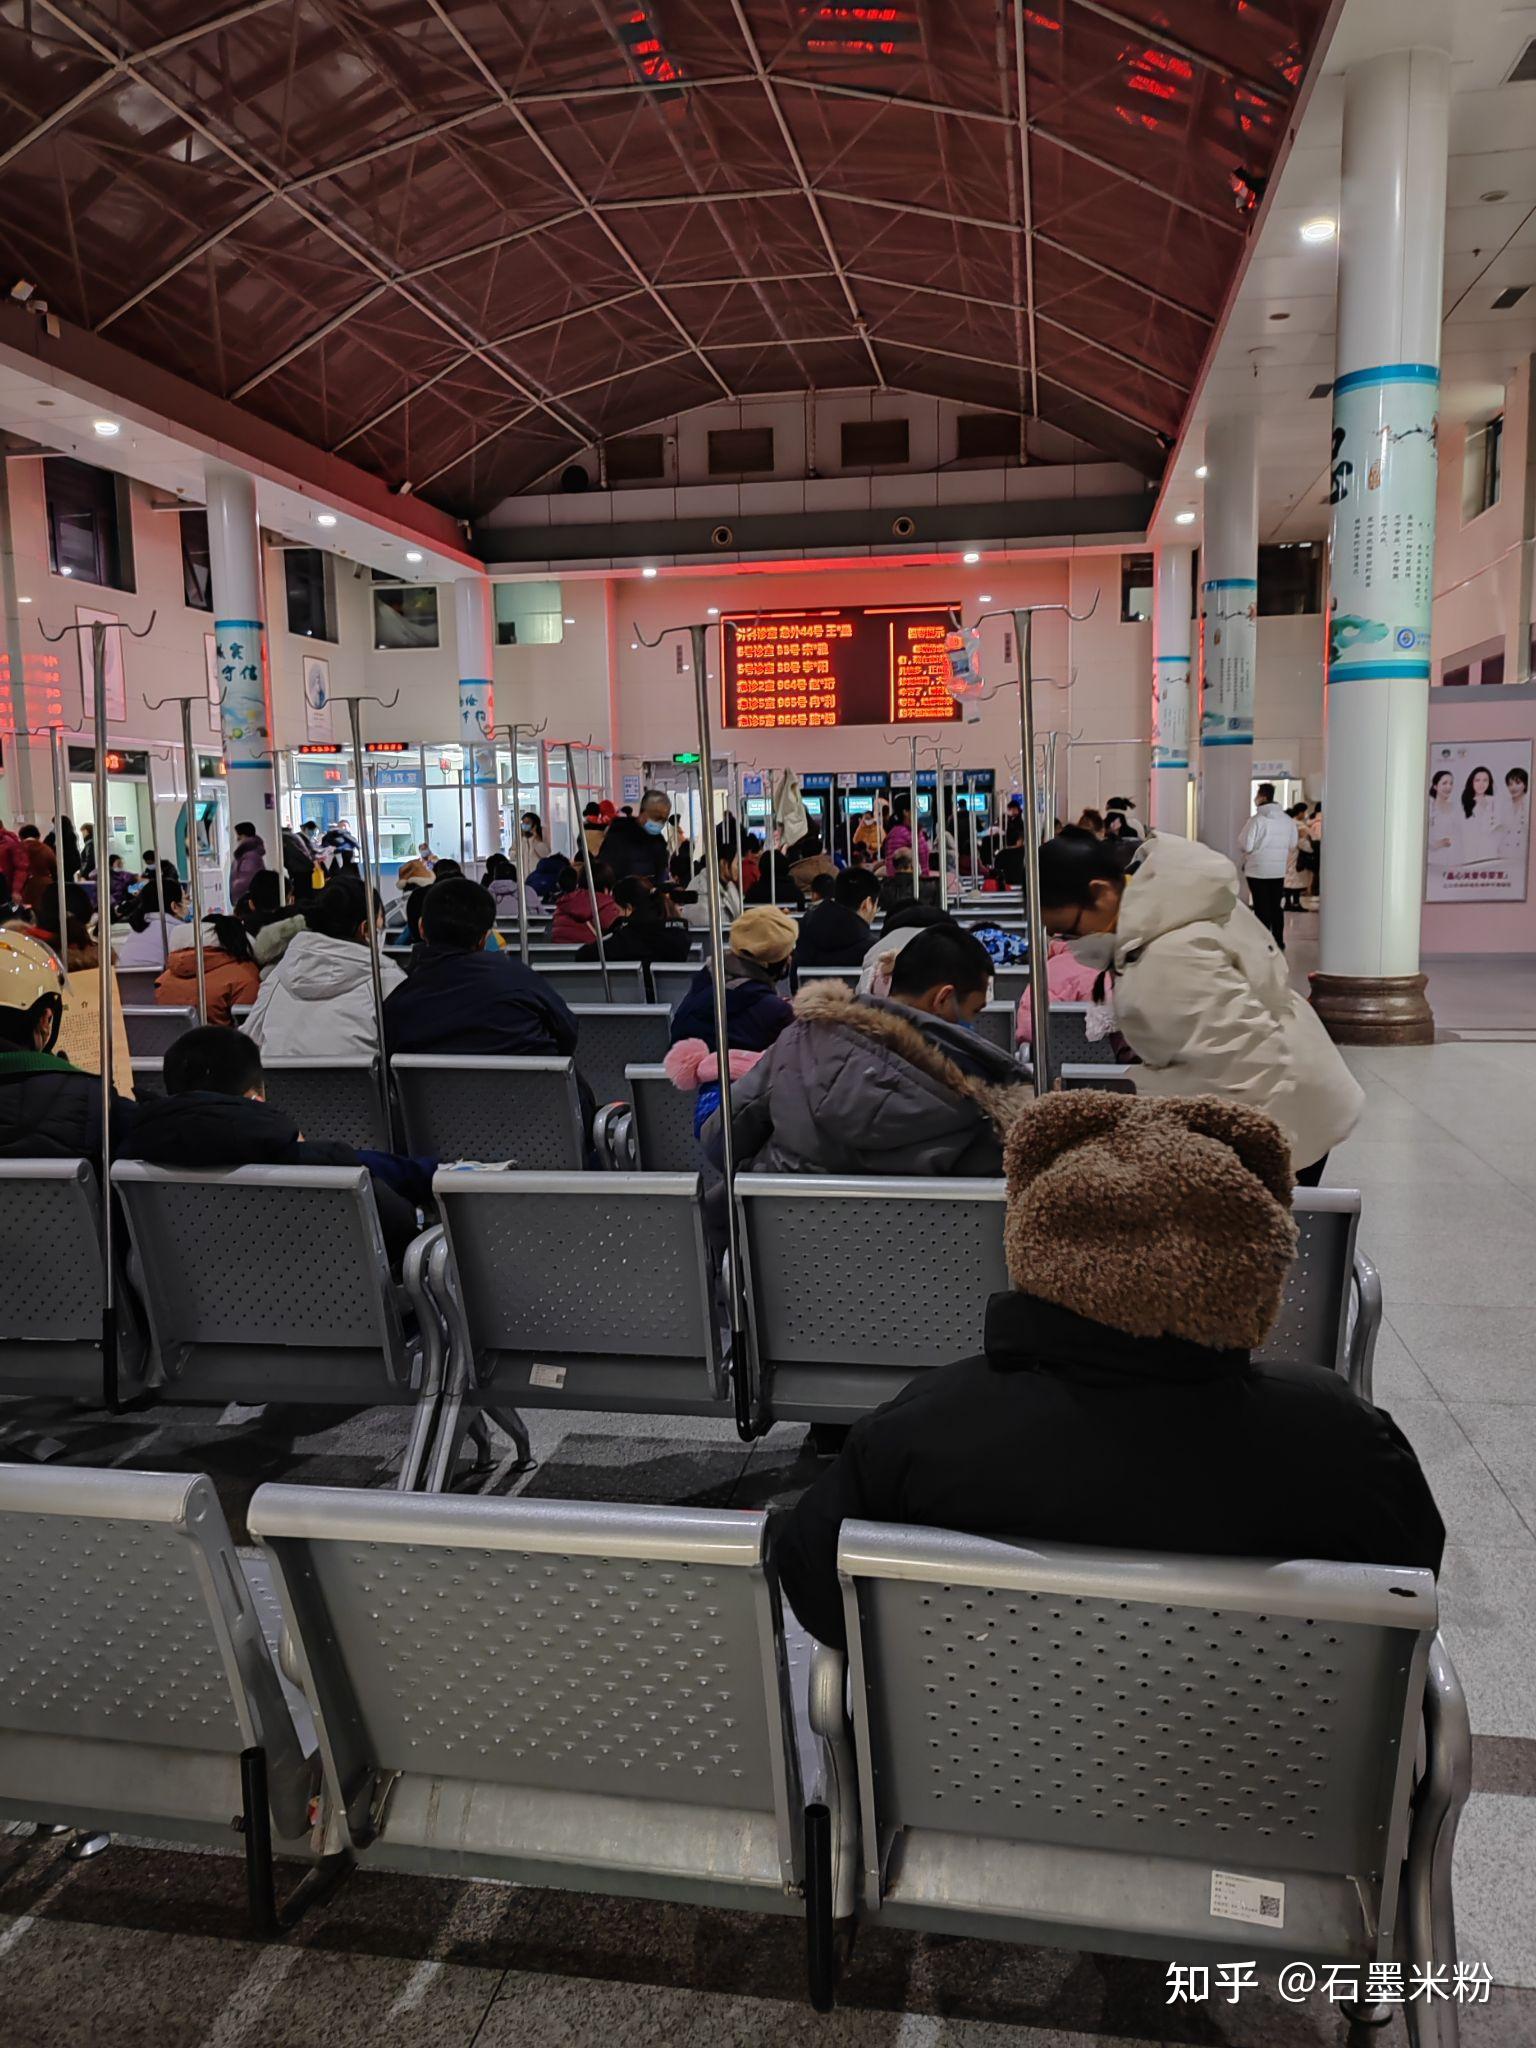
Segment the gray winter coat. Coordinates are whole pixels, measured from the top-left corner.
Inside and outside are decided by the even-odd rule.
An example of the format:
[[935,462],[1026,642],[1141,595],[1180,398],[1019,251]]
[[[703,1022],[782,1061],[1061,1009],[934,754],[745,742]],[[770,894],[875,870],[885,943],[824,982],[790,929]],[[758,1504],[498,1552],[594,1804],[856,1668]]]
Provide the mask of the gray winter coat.
[[[970,1032],[894,1001],[854,996],[844,983],[828,981],[802,991],[795,1001],[795,1021],[732,1091],[736,1159],[739,1170],[835,1175],[916,1177],[934,1175],[1000,1177],[1004,1136],[1030,1095],[1015,1060]],[[702,1132],[706,1154],[718,1154],[718,1111]]]

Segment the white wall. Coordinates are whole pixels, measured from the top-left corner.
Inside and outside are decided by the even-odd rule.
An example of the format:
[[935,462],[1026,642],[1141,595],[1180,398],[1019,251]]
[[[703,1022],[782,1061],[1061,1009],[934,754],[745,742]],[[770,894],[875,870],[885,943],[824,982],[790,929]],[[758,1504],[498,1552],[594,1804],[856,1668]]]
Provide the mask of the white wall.
[[1438,680],[1442,663],[1465,650],[1502,637],[1505,643],[1505,683],[1529,680],[1533,478],[1529,453],[1532,434],[1532,358],[1520,363],[1505,389],[1502,492],[1497,504],[1465,523],[1462,516],[1463,466],[1468,429],[1463,425],[1447,428],[1440,443],[1432,627],[1432,675]]

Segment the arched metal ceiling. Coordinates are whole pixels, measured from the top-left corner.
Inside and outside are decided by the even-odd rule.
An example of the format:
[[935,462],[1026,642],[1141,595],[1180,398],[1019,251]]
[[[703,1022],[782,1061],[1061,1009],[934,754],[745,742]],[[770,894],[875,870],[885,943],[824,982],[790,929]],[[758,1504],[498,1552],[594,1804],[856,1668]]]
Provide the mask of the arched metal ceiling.
[[894,5],[756,0],[0,0],[0,260],[63,316],[465,517],[535,482],[589,444],[691,408],[761,393],[855,388],[912,390],[1038,418],[1155,475],[1180,418],[1327,10],[1327,0],[1039,0],[896,0]]

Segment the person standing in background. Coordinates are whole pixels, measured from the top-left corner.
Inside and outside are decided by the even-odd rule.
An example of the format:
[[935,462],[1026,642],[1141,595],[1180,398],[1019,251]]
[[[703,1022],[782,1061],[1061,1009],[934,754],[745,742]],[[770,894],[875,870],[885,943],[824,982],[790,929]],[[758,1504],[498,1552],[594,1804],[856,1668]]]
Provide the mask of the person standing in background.
[[1297,826],[1275,801],[1275,786],[1267,781],[1259,785],[1255,810],[1239,838],[1243,871],[1249,887],[1254,913],[1272,936],[1282,952],[1285,948],[1284,897],[1286,871],[1300,843]]

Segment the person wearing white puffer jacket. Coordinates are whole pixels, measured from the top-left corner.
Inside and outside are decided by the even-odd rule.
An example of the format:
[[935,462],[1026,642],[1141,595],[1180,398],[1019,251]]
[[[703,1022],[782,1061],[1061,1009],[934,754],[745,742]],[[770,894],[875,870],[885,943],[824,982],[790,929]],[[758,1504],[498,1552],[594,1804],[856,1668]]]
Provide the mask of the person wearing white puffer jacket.
[[1275,785],[1266,782],[1259,785],[1255,810],[1239,838],[1243,873],[1248,883],[1254,914],[1271,934],[1282,953],[1285,947],[1284,894],[1287,871],[1298,849],[1298,829],[1295,822],[1275,801]]
[[[280,960],[263,975],[259,992],[244,1027],[267,1059],[377,1056],[379,1048],[366,922],[368,902],[358,877],[342,872],[305,909],[305,928],[290,941]],[[392,961],[380,960],[380,974],[384,996],[402,984],[405,976]]]
[[1176,1096],[1216,1095],[1262,1111],[1274,1119],[1287,1135],[1298,1185],[1318,1185],[1331,1148],[1343,1140],[1359,1119],[1365,1096],[1311,1005],[1290,983],[1283,954],[1240,896],[1235,865],[1218,851],[1180,837],[1158,834],[1129,872],[1113,844],[1058,836],[1039,849],[1041,910],[1048,933],[1068,940],[1081,965],[1115,973],[1116,1027],[1142,1063],[1130,1070],[1137,1093]]

